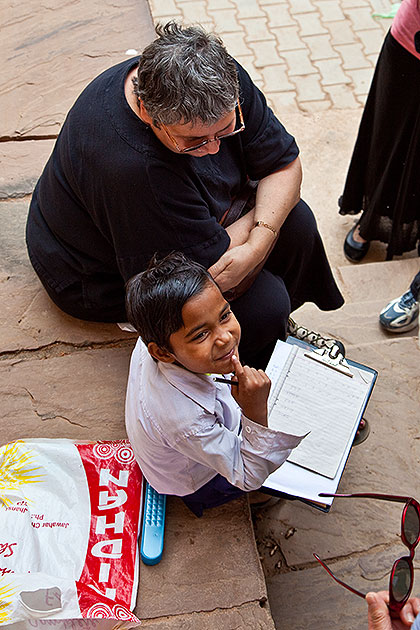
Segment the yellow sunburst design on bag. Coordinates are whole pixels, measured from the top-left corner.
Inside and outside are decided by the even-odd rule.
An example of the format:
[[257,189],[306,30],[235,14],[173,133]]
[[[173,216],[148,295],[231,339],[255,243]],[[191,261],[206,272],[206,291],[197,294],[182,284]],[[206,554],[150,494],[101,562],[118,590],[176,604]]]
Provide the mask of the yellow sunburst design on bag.
[[20,494],[25,485],[29,483],[37,483],[44,477],[40,474],[35,474],[41,469],[35,465],[35,459],[30,450],[25,447],[25,443],[21,440],[17,440],[0,448],[0,504],[9,505],[14,502],[7,497],[15,491]]
[[13,596],[16,592],[16,588],[14,588],[9,584],[1,585],[1,577],[0,580],[0,624],[10,621],[10,615],[8,609],[12,600]]

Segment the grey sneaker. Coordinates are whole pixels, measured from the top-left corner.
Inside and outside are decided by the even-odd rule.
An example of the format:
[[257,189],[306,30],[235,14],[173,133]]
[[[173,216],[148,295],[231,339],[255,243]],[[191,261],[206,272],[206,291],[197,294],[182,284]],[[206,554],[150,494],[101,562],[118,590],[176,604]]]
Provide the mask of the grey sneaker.
[[410,290],[388,303],[380,313],[379,318],[380,324],[388,331],[396,333],[400,333],[408,331],[414,328],[418,324],[419,308],[419,304]]
[[325,337],[321,334],[299,325],[289,316],[287,331],[289,335],[306,342],[318,348],[329,348],[329,354],[333,353],[334,354],[340,353],[344,358],[345,354],[345,349],[344,345],[341,341],[331,338]]

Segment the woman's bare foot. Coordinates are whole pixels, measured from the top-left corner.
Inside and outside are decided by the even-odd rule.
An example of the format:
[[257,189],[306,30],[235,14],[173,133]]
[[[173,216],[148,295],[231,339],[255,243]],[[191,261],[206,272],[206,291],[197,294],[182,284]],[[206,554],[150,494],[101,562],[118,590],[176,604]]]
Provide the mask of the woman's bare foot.
[[361,243],[365,243],[367,242],[360,234],[360,227],[361,226],[357,225],[354,230],[352,235],[354,240],[357,242]]
[[359,228],[359,224],[355,224],[350,230],[347,234],[344,243],[344,253],[347,259],[351,262],[360,262],[364,257],[367,253],[369,249],[370,243],[360,236]]

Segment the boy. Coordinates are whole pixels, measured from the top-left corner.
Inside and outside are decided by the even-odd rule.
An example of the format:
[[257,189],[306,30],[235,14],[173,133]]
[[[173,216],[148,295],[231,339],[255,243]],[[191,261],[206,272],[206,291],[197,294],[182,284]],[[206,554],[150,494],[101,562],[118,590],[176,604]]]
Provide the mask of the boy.
[[[248,491],[260,488],[266,477],[283,463],[302,438],[267,429],[267,401],[271,383],[264,371],[241,365],[237,354],[241,333],[239,324],[216,284],[206,269],[177,252],[158,262],[154,259],[147,270],[135,276],[127,283],[126,298],[128,319],[141,335],[132,354],[126,400],[126,429],[138,462],[147,480],[160,493],[178,495],[197,516],[201,516],[204,509],[224,503]],[[216,382],[214,375],[224,375],[234,372],[234,385]]]

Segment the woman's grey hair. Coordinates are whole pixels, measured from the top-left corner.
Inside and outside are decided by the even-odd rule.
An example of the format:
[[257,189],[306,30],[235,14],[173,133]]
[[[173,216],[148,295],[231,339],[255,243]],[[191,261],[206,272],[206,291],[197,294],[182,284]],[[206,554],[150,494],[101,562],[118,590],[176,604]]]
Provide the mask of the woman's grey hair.
[[172,21],[164,25],[158,24],[155,28],[158,38],[145,48],[140,58],[137,78],[133,80],[135,94],[143,103],[155,126],[159,127],[160,123],[167,125],[201,122],[206,125],[212,125],[234,109],[239,93],[239,85],[236,67],[233,58],[229,55],[220,38],[198,26],[183,26]]

